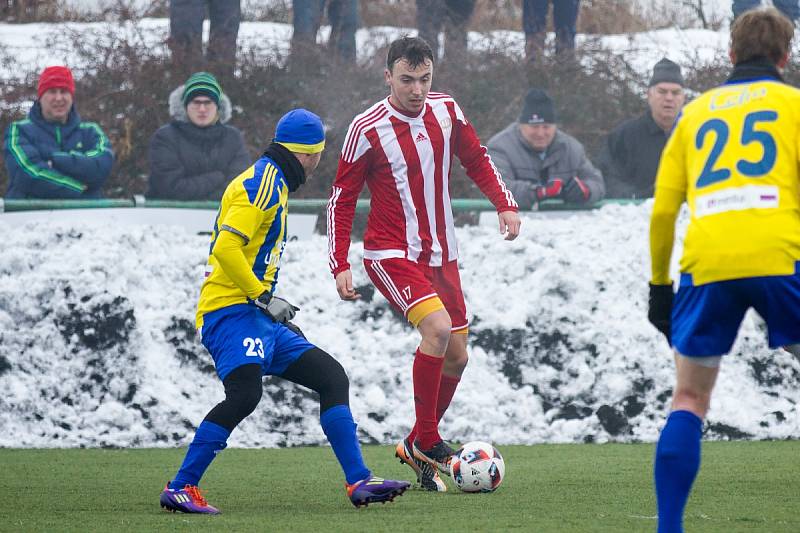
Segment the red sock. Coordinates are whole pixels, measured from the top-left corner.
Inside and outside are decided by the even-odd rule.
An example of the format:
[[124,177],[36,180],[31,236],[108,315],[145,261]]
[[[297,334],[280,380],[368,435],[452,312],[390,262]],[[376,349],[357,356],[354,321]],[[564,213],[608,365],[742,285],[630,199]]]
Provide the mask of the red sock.
[[[443,416],[450,404],[460,380],[460,376],[451,376],[444,374],[442,374],[437,402],[437,423],[441,420]],[[407,438],[410,443],[413,443],[418,433],[416,422]]]
[[423,353],[417,348],[414,360],[412,373],[417,432],[416,437],[422,449],[428,449],[441,439],[438,433],[437,406],[444,358],[431,356]]

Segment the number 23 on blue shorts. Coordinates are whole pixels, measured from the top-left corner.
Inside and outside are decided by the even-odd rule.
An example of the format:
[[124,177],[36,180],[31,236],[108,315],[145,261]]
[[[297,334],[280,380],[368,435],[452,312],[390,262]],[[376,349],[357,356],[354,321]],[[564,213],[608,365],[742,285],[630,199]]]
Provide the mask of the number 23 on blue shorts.
[[246,364],[260,364],[264,375],[280,375],[305,352],[315,347],[305,339],[282,325],[274,322],[255,306],[248,304],[237,304],[213,311],[203,316],[202,343],[212,356],[219,378],[223,380],[233,369]]

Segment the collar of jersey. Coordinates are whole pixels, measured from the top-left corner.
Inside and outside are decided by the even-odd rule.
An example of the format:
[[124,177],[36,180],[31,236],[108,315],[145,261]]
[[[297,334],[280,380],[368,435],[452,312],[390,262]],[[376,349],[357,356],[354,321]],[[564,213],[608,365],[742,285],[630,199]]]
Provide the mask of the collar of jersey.
[[401,120],[408,122],[412,122],[421,119],[426,111],[427,100],[426,98],[425,104],[419,114],[415,116],[409,116],[403,113],[392,104],[389,99],[391,97],[387,97],[384,101],[386,107],[392,115]]

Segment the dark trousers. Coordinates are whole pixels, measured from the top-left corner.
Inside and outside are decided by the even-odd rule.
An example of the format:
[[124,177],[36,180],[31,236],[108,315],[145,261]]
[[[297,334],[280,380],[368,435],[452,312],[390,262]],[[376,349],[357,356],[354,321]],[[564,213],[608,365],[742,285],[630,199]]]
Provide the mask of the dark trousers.
[[[773,0],[774,6],[782,13],[793,22],[800,18],[800,2],[797,0]],[[750,9],[759,7],[762,3],[761,0],[733,0],[732,10],[734,18],[738,17],[742,13]]]
[[328,46],[335,51],[338,58],[346,62],[354,63],[356,59],[356,44],[355,35],[359,25],[358,0],[293,0],[293,35],[292,40],[293,52],[302,47],[309,48],[315,46],[317,33],[327,4],[327,14],[331,29]]
[[[203,69],[215,70],[214,74],[226,76],[232,75],[235,67],[237,39],[241,16],[240,0],[170,0],[170,47],[172,51],[173,62],[182,73],[190,73]],[[202,45],[202,26],[207,13],[210,21],[210,35],[205,60],[203,60]]]
[[[576,23],[580,7],[580,0],[552,0],[554,25],[556,36],[556,52],[573,50],[575,46]],[[523,29],[527,39],[531,41],[538,39],[544,45],[544,35],[546,28],[550,0],[523,0]]]
[[440,54],[440,47],[439,34],[444,28],[445,36],[445,56],[464,54],[467,49],[467,26],[475,8],[476,0],[416,0],[416,14],[418,35],[430,45],[437,59]]

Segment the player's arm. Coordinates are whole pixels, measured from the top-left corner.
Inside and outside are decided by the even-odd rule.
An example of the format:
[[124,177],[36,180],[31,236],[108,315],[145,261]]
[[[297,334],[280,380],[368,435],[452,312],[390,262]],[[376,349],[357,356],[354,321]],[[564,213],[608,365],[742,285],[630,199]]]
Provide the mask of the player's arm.
[[280,175],[265,168],[257,193],[248,194],[242,183],[232,182],[225,194],[230,200],[230,205],[223,219],[219,221],[219,233],[215,241],[211,252],[226,275],[249,299],[255,300],[266,291],[260,279],[254,273],[244,253],[244,249],[260,227],[276,215],[276,207],[280,200]]
[[364,185],[366,173],[370,166],[371,154],[369,143],[362,134],[359,139],[350,139],[353,134],[353,125],[348,132],[338,166],[327,208],[327,226],[329,261],[329,267],[335,279],[337,291],[342,300],[353,300],[359,298],[358,293],[354,290],[348,257],[352,228],[358,197]]
[[245,236],[237,230],[229,226],[222,226],[213,248],[212,254],[229,279],[250,299],[255,300],[264,292],[265,288],[253,271],[246,259],[243,249],[247,242]]
[[512,193],[507,187],[488,153],[487,149],[482,145],[471,123],[470,124],[455,103],[453,108],[455,113],[454,127],[458,127],[454,147],[454,151],[468,175],[483,193],[497,209],[501,234],[505,235],[505,240],[513,240],[518,236],[521,223],[518,213],[518,205]]
[[673,294],[672,282],[669,272],[675,234],[675,225],[681,206],[686,199],[687,181],[685,158],[685,146],[681,137],[681,127],[676,127],[663,151],[656,179],[655,197],[650,226],[651,275],[648,319],[667,339],[671,344],[671,317]]
[[685,199],[685,193],[671,189],[662,187],[656,190],[655,200],[650,225],[651,280],[653,285],[673,285],[669,272],[675,234],[675,225],[681,206]]

